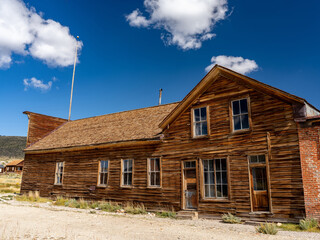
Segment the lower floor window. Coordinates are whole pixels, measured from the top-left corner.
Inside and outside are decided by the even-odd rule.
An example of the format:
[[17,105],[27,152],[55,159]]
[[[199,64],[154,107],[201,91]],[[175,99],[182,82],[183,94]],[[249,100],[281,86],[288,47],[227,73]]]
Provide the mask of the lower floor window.
[[105,161],[100,161],[99,172],[99,183],[97,184],[102,185],[107,185],[108,183],[108,175],[109,163],[106,159]]
[[63,176],[63,174],[64,162],[57,162],[56,165],[56,169],[55,184],[62,184]]
[[133,161],[132,159],[128,159],[126,160],[122,160],[122,186],[130,186],[132,185],[133,177],[132,173],[133,167]]
[[224,198],[228,197],[228,191],[227,170],[227,160],[225,159],[213,159],[211,160],[203,160],[203,165],[204,185],[204,189],[205,197],[208,198]]

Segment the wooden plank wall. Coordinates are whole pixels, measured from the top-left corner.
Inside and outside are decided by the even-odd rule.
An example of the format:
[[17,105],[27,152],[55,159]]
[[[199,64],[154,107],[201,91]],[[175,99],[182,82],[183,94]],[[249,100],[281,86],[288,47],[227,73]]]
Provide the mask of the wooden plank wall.
[[[88,199],[122,201],[143,202],[146,207],[158,208],[160,206],[172,206],[179,210],[180,196],[180,191],[177,191],[180,181],[180,169],[169,161],[163,160],[162,165],[163,169],[162,173],[163,179],[162,184],[162,188],[147,188],[147,158],[154,156],[155,146],[141,146],[128,148],[90,150],[73,152],[65,152],[45,154],[26,154],[22,183],[21,192],[26,193],[29,191],[40,191],[40,195],[46,197],[61,195]],[[134,176],[132,188],[120,187],[121,165],[121,159],[134,159]],[[109,160],[109,182],[107,187],[97,187],[99,160]],[[63,181],[63,186],[54,186],[54,178],[56,162],[64,161],[65,165]],[[90,186],[96,186],[96,190],[90,191]]]
[[32,113],[28,113],[29,123],[28,127],[27,146],[41,139],[55,129],[64,123],[68,121],[67,120],[44,115],[40,114]]
[[[120,201],[131,201],[144,202],[147,207],[159,207],[159,205],[172,205],[177,209],[181,209],[181,161],[188,160],[210,159],[221,157],[229,159],[230,197],[226,200],[210,201],[202,199],[199,191],[199,206],[198,210],[202,213],[217,215],[228,212],[247,218],[259,217],[251,215],[248,165],[247,156],[251,154],[268,154],[267,132],[270,134],[270,157],[269,161],[271,196],[273,211],[273,215],[269,216],[259,215],[261,217],[271,219],[299,219],[305,215],[297,127],[293,119],[292,105],[265,94],[248,88],[228,79],[222,78],[214,83],[201,97],[165,130],[163,142],[159,145],[111,149],[103,149],[41,154],[26,154],[24,168],[21,191],[25,193],[29,191],[39,190],[41,196],[64,195],[94,199],[102,199]],[[250,132],[232,133],[230,126],[230,114],[229,105],[231,100],[244,97],[250,97],[252,124]],[[191,107],[209,105],[210,125],[210,136],[206,138],[191,139]],[[152,156],[161,157],[162,163],[162,189],[147,189],[147,159]],[[120,188],[120,161],[127,158],[134,159],[134,188]],[[110,160],[110,166],[109,187],[90,191],[89,187],[97,184],[98,160]],[[65,171],[63,186],[53,186],[54,180],[55,165],[56,161],[65,161]]]
[[[293,119],[293,113],[291,105],[263,93],[255,91],[230,80],[222,78],[217,81],[165,131],[164,141],[161,145],[159,153],[172,162],[193,159],[209,159],[223,157],[228,157],[230,169],[231,195],[228,200],[214,201],[206,201],[199,196],[199,211],[204,213],[221,214],[227,212],[235,213],[239,216],[253,218],[248,214],[251,210],[250,201],[249,178],[247,156],[251,154],[268,154],[267,134],[269,131],[271,138],[271,159],[269,159],[271,190],[271,198],[273,206],[273,215],[268,217],[273,219],[284,218],[300,218],[304,216],[304,202],[299,150],[297,127]],[[250,132],[232,133],[230,126],[229,104],[231,100],[243,98],[250,97],[252,124]],[[209,105],[210,119],[210,134],[209,138],[191,139],[191,111],[192,107]]]

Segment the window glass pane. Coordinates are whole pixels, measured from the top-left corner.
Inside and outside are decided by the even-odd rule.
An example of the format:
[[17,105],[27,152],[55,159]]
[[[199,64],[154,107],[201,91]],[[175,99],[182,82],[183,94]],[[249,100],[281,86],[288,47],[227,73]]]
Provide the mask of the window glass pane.
[[234,123],[234,130],[240,130],[241,129],[240,116],[235,116],[233,117]]
[[208,160],[204,160],[203,163],[204,171],[208,171]]
[[160,160],[161,159],[157,158],[155,160],[154,158],[155,164],[155,171],[160,171]]
[[258,158],[260,163],[265,163],[265,155],[259,155]]
[[190,162],[190,166],[191,168],[195,168],[196,167],[196,163],[197,162],[194,161]]
[[201,125],[202,123],[202,127],[201,131],[202,129],[202,134],[200,135],[207,135],[208,134],[207,129],[207,122],[202,122]]
[[243,114],[245,115],[241,115],[241,121],[242,129],[248,129],[249,127],[249,123],[248,114]]
[[232,104],[233,111],[233,115],[235,115],[240,114],[240,110],[239,101],[233,101]]
[[209,184],[214,184],[214,172],[210,172],[208,173],[209,175]]
[[258,160],[257,156],[250,156],[250,163],[257,163],[258,161]]
[[209,160],[209,171],[214,171],[214,161],[213,160]]
[[201,123],[196,123],[195,126],[195,136],[201,136]]
[[257,168],[252,168],[253,181],[254,185],[254,190],[267,190],[266,172],[265,167],[261,168]]
[[214,197],[212,198],[216,197],[215,194],[215,186],[214,185],[210,185],[210,197]]
[[217,185],[217,197],[222,197],[222,191],[221,193],[222,189],[222,186],[221,185]]
[[222,177],[220,172],[216,172],[216,182],[217,184],[221,184],[222,182],[221,181],[221,177]]
[[227,172],[223,172],[222,175],[222,182],[223,184],[227,184]]
[[228,197],[228,190],[227,185],[224,185],[222,186],[223,190],[223,197]]
[[127,178],[128,180],[127,175],[127,173],[124,173],[123,176],[123,185],[127,185],[128,181]]
[[198,122],[199,120],[200,122],[200,113],[199,109],[194,109],[194,121]]
[[210,185],[205,185],[205,197],[211,197],[209,196],[210,190]]
[[132,173],[128,173],[128,185],[132,185]]
[[131,172],[132,172],[132,160],[128,160],[128,171]]
[[219,171],[221,168],[220,159],[216,159],[215,161],[216,165],[216,171]]
[[157,172],[156,175],[156,183],[154,183],[158,186],[160,186],[160,172]]
[[154,159],[149,159],[149,169],[150,171],[154,171]]
[[204,175],[204,183],[207,184],[209,183],[209,173],[205,172]]
[[202,121],[206,121],[207,117],[206,116],[206,107],[202,108],[201,109],[201,116],[200,120]]
[[123,160],[123,172],[127,172],[128,168],[127,167],[127,163],[128,161],[127,160]]
[[247,100],[248,99],[244,99],[240,100],[240,107],[241,105],[240,109],[241,107],[241,113],[248,113]]
[[226,159],[221,159],[222,170],[226,170],[227,168],[226,163]]

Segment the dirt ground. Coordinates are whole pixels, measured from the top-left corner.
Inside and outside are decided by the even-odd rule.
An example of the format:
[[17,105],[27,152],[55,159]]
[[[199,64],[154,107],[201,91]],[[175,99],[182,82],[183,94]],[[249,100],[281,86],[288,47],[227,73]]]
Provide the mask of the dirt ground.
[[139,239],[144,240],[199,239],[215,239],[228,240],[239,239],[243,240],[250,239],[293,239],[297,240],[301,239],[320,239],[320,234],[315,233],[279,231],[277,235],[273,236],[256,233],[254,226],[246,225],[235,225],[225,224],[215,220],[181,220],[158,218],[152,215],[134,215],[106,213],[101,211],[84,210],[53,206],[47,203],[37,204],[18,202],[13,200],[7,201],[0,201],[0,240],[15,239],[48,239],[52,240],[59,239],[95,240],[104,239]]

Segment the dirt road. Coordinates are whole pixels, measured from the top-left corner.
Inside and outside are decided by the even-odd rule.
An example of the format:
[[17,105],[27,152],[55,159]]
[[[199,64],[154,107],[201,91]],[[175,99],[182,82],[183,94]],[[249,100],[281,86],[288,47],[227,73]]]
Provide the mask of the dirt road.
[[243,225],[234,225],[224,224],[218,221],[212,220],[179,220],[158,218],[150,215],[136,215],[114,214],[98,211],[74,209],[52,206],[49,204],[33,204],[11,201],[8,203],[0,202],[0,240],[13,239],[75,239],[84,240],[93,239],[97,240],[101,239],[138,239],[145,240],[198,239],[215,239],[228,240],[239,239],[243,240],[248,239],[320,239],[320,234],[310,233],[287,232],[281,231],[275,236],[271,236],[258,234],[253,226]]

